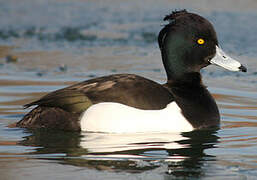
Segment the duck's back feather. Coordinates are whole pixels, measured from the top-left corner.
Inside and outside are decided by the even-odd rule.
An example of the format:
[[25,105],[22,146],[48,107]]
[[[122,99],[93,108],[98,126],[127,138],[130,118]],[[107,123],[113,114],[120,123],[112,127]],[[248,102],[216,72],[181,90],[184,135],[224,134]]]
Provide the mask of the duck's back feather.
[[[86,81],[70,86],[66,88],[55,91],[48,94],[37,101],[25,105],[25,107],[36,105],[47,107],[58,107],[63,109],[69,112],[74,112],[79,113],[83,110],[87,109],[90,105],[102,102],[116,102],[124,104],[133,107],[141,109],[161,109],[165,107],[170,102],[174,100],[173,96],[168,89],[161,85],[151,80],[136,75],[130,74],[117,74],[115,75],[106,76]],[[84,109],[75,108],[71,106],[80,104],[80,107],[84,107]]]

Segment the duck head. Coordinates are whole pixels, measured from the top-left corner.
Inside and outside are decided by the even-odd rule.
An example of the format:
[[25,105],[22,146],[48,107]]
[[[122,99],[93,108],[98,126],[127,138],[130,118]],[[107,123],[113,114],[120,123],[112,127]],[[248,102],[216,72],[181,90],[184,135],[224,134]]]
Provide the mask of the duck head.
[[158,37],[158,41],[162,56],[164,66],[167,73],[168,79],[177,78],[187,73],[200,72],[200,69],[209,65],[214,64],[222,67],[228,70],[233,71],[241,71],[246,72],[246,68],[237,61],[226,55],[223,51],[219,46],[218,41],[215,30],[210,22],[204,18],[196,14],[189,13],[185,10],[181,10],[183,11],[178,11],[166,16],[163,20],[169,22],[160,32]]

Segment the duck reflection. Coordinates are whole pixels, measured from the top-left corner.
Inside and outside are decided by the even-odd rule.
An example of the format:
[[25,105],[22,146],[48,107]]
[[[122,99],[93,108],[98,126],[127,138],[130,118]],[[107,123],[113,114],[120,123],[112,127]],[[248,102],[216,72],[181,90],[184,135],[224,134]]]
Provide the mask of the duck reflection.
[[216,135],[216,129],[210,129],[206,130],[201,130],[179,134],[177,133],[155,133],[115,134],[93,133],[56,132],[41,130],[33,131],[29,131],[30,135],[24,138],[24,140],[18,143],[23,145],[35,147],[33,152],[27,153],[30,155],[32,154],[39,158],[48,159],[55,159],[59,163],[102,170],[115,171],[123,171],[133,173],[138,173],[160,167],[166,174],[168,179],[174,177],[199,177],[204,176],[204,172],[203,165],[209,161],[215,161],[215,156],[208,155],[204,151],[210,148],[215,148],[219,138]]

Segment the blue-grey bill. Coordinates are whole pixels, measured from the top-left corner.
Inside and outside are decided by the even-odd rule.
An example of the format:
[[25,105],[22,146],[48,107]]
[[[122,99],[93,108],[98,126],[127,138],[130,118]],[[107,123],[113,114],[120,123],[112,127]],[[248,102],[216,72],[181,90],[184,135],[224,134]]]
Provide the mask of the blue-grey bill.
[[222,67],[228,70],[233,71],[241,71],[245,72],[247,71],[246,67],[245,67],[240,63],[227,55],[225,53],[222,49],[217,46],[216,47],[216,54],[210,61],[211,64],[217,65]]

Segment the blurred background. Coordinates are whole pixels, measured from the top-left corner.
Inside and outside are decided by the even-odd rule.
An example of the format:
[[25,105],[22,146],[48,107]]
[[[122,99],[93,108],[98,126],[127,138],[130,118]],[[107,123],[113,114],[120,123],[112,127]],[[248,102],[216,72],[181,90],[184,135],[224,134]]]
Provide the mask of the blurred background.
[[[161,179],[191,178],[212,179],[213,175],[220,179],[255,179],[257,175],[257,121],[257,27],[257,0],[196,0],[192,1],[182,0],[127,0],[0,0],[0,165],[1,179],[62,179],[74,177],[89,179],[118,179],[122,178],[131,179]],[[245,65],[248,69],[248,73],[234,72],[229,72],[221,68],[213,66],[205,68],[202,72],[204,82],[216,99],[222,115],[222,121],[221,130],[209,133],[200,145],[195,137],[201,138],[202,134],[185,135],[189,140],[183,143],[187,145],[171,151],[165,144],[158,144],[158,150],[149,149],[148,145],[136,147],[142,151],[134,151],[122,150],[126,157],[122,156],[98,161],[99,155],[88,156],[87,145],[98,151],[100,147],[90,144],[97,138],[86,135],[82,138],[75,134],[57,134],[32,132],[20,129],[11,129],[6,126],[21,119],[28,109],[23,109],[23,105],[39,98],[49,92],[83,80],[116,73],[134,73],[162,83],[166,82],[166,76],[162,63],[157,41],[157,36],[163,25],[163,17],[175,10],[183,9],[199,14],[212,22],[217,32],[219,42],[224,51]],[[179,154],[181,161],[173,161],[178,157],[173,154]],[[171,139],[166,141],[170,143],[176,141]],[[166,163],[167,158],[174,160]],[[74,161],[70,160],[75,157]]]

